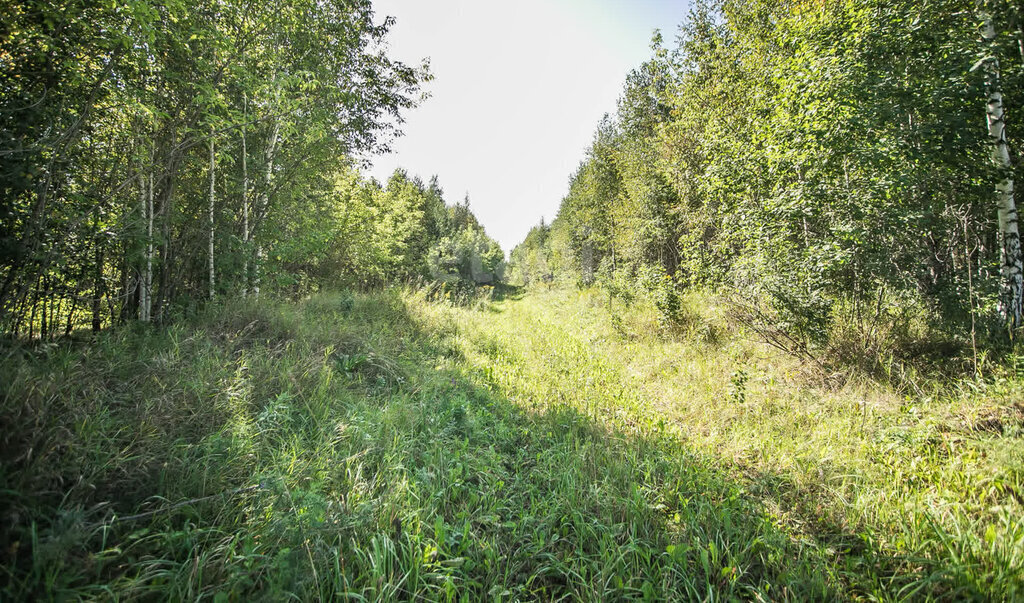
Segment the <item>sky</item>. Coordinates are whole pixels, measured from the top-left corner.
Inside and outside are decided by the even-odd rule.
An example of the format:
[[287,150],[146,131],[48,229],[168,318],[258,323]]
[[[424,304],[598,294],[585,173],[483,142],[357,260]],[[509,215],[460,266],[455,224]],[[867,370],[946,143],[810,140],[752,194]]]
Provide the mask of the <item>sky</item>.
[[391,154],[369,158],[374,164],[368,173],[384,183],[397,167],[426,180],[436,174],[450,204],[461,200],[468,192],[471,208],[490,235],[509,252],[543,216],[550,223],[568,187],[568,179],[581,160],[602,115],[613,112],[628,72],[650,57],[650,41],[655,28],[670,42],[687,12],[688,0],[373,0],[378,21],[389,15],[397,19],[389,35],[391,57],[417,66],[427,57],[435,79],[425,86],[430,97],[406,115],[402,137],[394,141]]

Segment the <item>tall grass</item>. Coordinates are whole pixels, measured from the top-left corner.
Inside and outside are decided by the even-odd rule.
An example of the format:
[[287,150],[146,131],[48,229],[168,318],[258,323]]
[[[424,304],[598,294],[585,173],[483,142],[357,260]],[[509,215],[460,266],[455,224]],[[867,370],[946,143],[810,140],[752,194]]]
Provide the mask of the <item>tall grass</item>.
[[238,301],[210,310],[192,323],[160,332],[136,328],[108,333],[89,343],[7,347],[0,368],[2,443],[0,454],[1,598],[140,598],[428,600],[680,599],[1019,598],[1024,537],[1021,489],[1023,411],[1014,410],[1021,383],[1011,378],[908,399],[866,380],[830,389],[806,381],[795,362],[747,339],[703,298],[689,298],[686,325],[668,341],[650,307],[615,316],[591,293],[548,292],[466,305],[427,301],[421,294],[390,292],[372,295],[320,295],[300,303]]
[[[471,362],[486,369],[504,395],[583,407],[606,423],[661,428],[689,449],[712,459],[764,508],[791,539],[827,556],[839,592],[864,597],[1014,598],[1021,596],[1024,565],[1024,478],[1024,411],[1022,382],[1010,376],[982,381],[966,379],[951,389],[948,381],[922,382],[907,391],[854,375],[841,384],[809,377],[800,362],[762,343],[727,318],[727,306],[708,296],[692,295],[686,300],[678,333],[666,338],[655,309],[641,304],[608,312],[607,300],[594,291],[534,293],[526,303],[508,306],[497,321],[477,313],[458,313],[456,320],[466,338]],[[437,314],[439,308],[425,305],[423,311]]]

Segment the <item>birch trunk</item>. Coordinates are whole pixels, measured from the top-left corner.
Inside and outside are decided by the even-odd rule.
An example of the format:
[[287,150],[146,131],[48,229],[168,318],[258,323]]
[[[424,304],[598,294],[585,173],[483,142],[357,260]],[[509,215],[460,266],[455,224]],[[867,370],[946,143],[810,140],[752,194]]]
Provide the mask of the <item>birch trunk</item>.
[[214,140],[211,132],[211,137],[209,141],[209,193],[208,216],[208,263],[209,285],[209,299],[215,298],[215,265],[214,254],[215,232],[215,151]]
[[[1011,330],[1021,326],[1022,312],[1022,301],[1024,297],[1024,266],[1022,260],[1017,211],[1014,198],[1014,183],[1011,161],[1006,137],[1003,100],[1001,91],[998,59],[993,52],[993,57],[986,62],[985,68],[988,93],[987,110],[988,133],[993,145],[992,161],[1002,174],[996,188],[996,200],[999,228],[1001,267],[999,311],[1004,324]],[[990,49],[994,50],[995,30],[991,14],[983,13],[983,36]]]
[[162,323],[169,302],[174,296],[175,282],[171,279],[174,261],[174,245],[171,226],[175,209],[175,200],[177,181],[177,174],[182,158],[182,152],[176,149],[178,137],[172,132],[170,138],[164,143],[169,151],[165,153],[155,153],[154,156],[167,156],[162,161],[160,184],[160,198],[161,236],[158,288],[152,289],[157,293],[153,301],[155,314],[151,319]]
[[[271,131],[265,151],[264,160],[265,167],[263,189],[260,194],[256,209],[259,216],[265,216],[269,203],[269,194],[272,181],[274,160],[280,127],[280,120],[276,116],[272,122]],[[254,296],[258,298],[260,293],[261,263],[264,256],[262,246],[257,243],[254,270],[254,283],[253,290]]]
[[[92,318],[92,330],[95,334],[101,330],[102,322],[101,312],[102,308],[102,300],[104,293],[103,264],[103,256],[99,223],[99,210],[93,209],[93,250],[94,254],[93,277]],[[46,316],[44,307],[44,318]]]
[[255,258],[253,270],[253,294],[256,299],[258,299],[260,294],[261,278],[261,274],[260,270],[263,257],[263,250],[261,245],[256,245]]
[[145,292],[145,322],[151,322],[152,318],[152,296],[154,245],[153,237],[154,217],[154,177],[151,169],[148,178],[147,203],[147,233],[146,266],[143,281],[143,289]]
[[246,133],[247,121],[247,95],[243,93],[243,119],[241,131],[241,146],[242,154],[241,158],[242,172],[242,207],[243,211],[242,222],[243,260],[243,275],[242,298],[247,297],[249,285],[249,215],[248,192],[247,147]]
[[[149,214],[147,202],[147,179],[140,164],[138,176],[139,193],[140,216],[144,225],[151,224],[151,218]],[[146,276],[146,271],[144,267],[140,272],[139,279],[139,320],[143,322],[149,322],[148,309],[148,302],[147,298],[148,292],[145,282]],[[146,239],[144,244],[147,251],[147,255],[146,259],[148,262],[148,249],[151,226],[144,226],[146,235]]]
[[144,233],[144,262],[139,271],[138,286],[139,291],[138,298],[139,302],[138,313],[139,320],[143,322],[152,322],[152,287],[154,247],[153,242],[153,226],[154,222],[153,209],[153,163],[155,151],[151,146],[149,153],[149,172],[146,174],[144,153],[139,161],[138,176],[140,215],[142,220]]

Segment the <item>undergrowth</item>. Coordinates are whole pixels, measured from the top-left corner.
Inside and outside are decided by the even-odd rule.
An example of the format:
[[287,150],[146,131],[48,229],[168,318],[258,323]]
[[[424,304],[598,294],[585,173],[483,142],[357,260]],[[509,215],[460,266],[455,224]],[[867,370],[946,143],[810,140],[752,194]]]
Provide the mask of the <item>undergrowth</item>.
[[1021,382],[1012,376],[902,394],[868,379],[849,378],[841,387],[821,387],[806,379],[795,360],[749,338],[704,297],[683,298],[672,336],[667,338],[656,309],[638,306],[623,316],[608,312],[606,299],[591,292],[556,292],[499,295],[467,305],[427,300],[425,294],[319,295],[300,303],[237,301],[209,310],[190,323],[155,332],[138,326],[100,335],[93,342],[4,347],[0,370],[0,522],[1,598],[247,599],[494,600],[981,598],[1020,598],[1024,546]]

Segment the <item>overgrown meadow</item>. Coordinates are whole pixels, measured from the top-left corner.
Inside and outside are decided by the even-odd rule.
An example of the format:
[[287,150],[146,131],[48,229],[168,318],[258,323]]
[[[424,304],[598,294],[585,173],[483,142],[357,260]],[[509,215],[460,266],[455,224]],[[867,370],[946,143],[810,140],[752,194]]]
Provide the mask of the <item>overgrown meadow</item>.
[[112,599],[594,600],[743,599],[1014,599],[1024,594],[1024,469],[1022,381],[1010,373],[952,385],[922,380],[914,391],[865,378],[822,379],[796,360],[754,340],[715,297],[692,295],[682,299],[687,320],[666,332],[654,308],[639,304],[626,312],[595,291],[506,291],[468,305],[427,300],[424,293],[392,290],[374,294],[320,294],[301,302],[237,301],[210,308],[191,322],[155,332],[143,324],[101,334],[94,340],[3,347],[0,500],[3,600],[97,598]]

